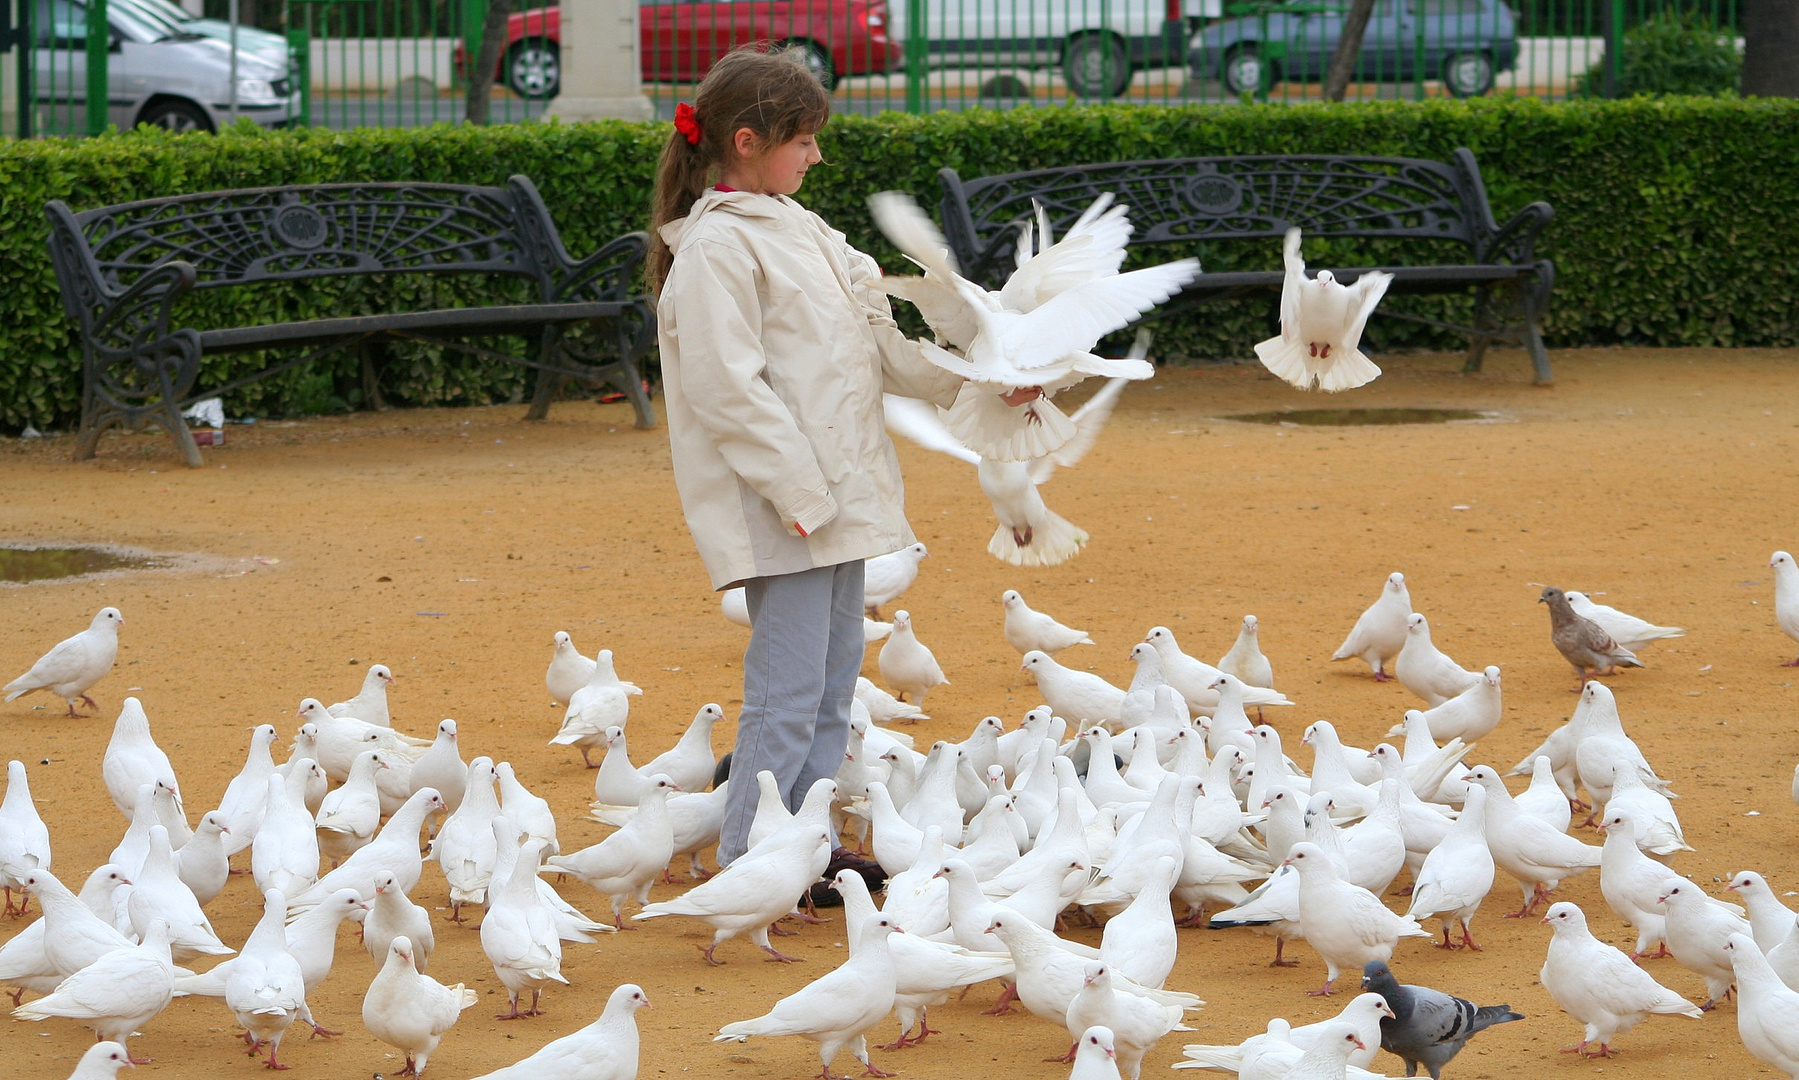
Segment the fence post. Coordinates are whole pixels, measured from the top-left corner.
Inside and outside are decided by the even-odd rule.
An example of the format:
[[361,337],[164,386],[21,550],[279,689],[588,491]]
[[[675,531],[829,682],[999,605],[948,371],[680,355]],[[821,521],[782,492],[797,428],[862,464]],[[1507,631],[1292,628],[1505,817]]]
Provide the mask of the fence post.
[[86,20],[85,42],[86,60],[86,133],[91,136],[103,134],[107,128],[109,120],[109,98],[108,65],[111,37],[106,0],[89,0],[85,8]]
[[906,80],[906,111],[911,114],[922,114],[925,110],[924,94],[926,70],[927,33],[926,26],[926,0],[906,0],[905,62]]
[[300,110],[297,120],[300,127],[311,127],[311,99],[310,36],[305,29],[290,29],[287,34],[289,48],[290,64],[294,68],[300,94]]
[[1606,46],[1605,51],[1606,69],[1603,75],[1604,96],[1609,99],[1618,97],[1622,83],[1622,41],[1624,34],[1625,10],[1625,0],[1611,0],[1607,6]]
[[17,138],[28,139],[34,136],[35,102],[35,73],[34,60],[35,34],[33,26],[32,5],[28,0],[19,0],[16,11],[15,41],[17,48],[15,68],[16,82]]
[[467,59],[465,69],[457,73],[455,78],[466,86],[482,47],[483,30],[488,10],[487,0],[460,0],[464,54]]

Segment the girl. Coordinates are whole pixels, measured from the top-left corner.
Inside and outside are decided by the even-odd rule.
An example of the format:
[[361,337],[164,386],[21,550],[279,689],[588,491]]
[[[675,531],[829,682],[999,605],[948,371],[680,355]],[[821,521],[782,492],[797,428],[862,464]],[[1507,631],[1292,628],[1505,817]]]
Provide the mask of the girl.
[[744,585],[753,630],[744,661],[744,692],[718,857],[724,866],[743,853],[759,794],[755,776],[771,770],[788,809],[794,810],[816,779],[835,777],[847,746],[850,707],[863,656],[863,560],[913,544],[895,451],[883,428],[883,390],[951,405],[962,380],[922,359],[916,346],[897,330],[873,260],[791,198],[821,156],[815,138],[830,116],[830,95],[793,55],[746,48],[725,55],[702,81],[693,106],[681,105],[656,173],[649,274],[658,294],[659,343],[674,470],[685,517],[715,589]]

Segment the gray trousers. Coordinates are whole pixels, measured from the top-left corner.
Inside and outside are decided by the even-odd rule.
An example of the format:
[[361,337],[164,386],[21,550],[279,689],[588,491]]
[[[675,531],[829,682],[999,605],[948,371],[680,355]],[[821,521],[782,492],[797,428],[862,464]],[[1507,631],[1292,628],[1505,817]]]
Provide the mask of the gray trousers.
[[764,769],[773,773],[788,810],[796,810],[814,782],[837,776],[847,747],[851,705],[864,654],[864,564],[859,560],[791,574],[752,579],[744,584],[753,633],[744,657],[744,691],[717,856],[721,867],[743,854],[759,797],[756,775]]

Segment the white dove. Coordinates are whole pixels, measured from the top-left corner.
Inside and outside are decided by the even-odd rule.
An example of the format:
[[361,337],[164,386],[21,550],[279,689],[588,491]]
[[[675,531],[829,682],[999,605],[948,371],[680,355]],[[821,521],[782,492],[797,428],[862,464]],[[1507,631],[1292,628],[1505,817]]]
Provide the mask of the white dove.
[[901,930],[886,918],[875,918],[862,925],[860,935],[852,940],[849,958],[837,968],[776,1003],[770,1011],[761,1017],[725,1024],[713,1041],[744,1041],[753,1036],[798,1035],[818,1042],[824,1075],[829,1076],[829,1064],[846,1045],[867,1070],[868,1075],[884,1075],[870,1063],[864,1034],[880,1023],[893,1008],[897,984],[893,959],[888,946],[888,935]]
[[1299,871],[1299,921],[1307,941],[1327,962],[1327,976],[1322,988],[1309,994],[1328,995],[1338,974],[1345,968],[1355,972],[1371,960],[1389,961],[1399,938],[1433,936],[1411,919],[1394,914],[1372,892],[1346,882],[1330,862],[1323,849],[1309,842],[1295,844],[1284,862]]
[[49,833],[34,804],[29,787],[25,764],[13,759],[7,765],[7,785],[4,800],[0,800],[0,885],[5,891],[5,916],[24,916],[29,898],[25,895],[15,909],[12,898],[12,890],[23,887],[25,876],[34,870],[51,868],[52,858]]
[[20,1020],[40,1020],[56,1017],[75,1019],[94,1030],[98,1038],[127,1046],[130,1035],[161,1013],[173,998],[174,966],[171,958],[168,925],[157,919],[147,927],[141,944],[108,952],[65,979],[52,994],[13,1009],[12,1014]]
[[[93,920],[84,920],[70,908],[64,908],[69,917],[58,919],[50,913],[55,900],[48,904],[40,902],[44,917],[30,923],[0,946],[0,986],[14,986],[13,1005],[20,1004],[24,993],[49,994],[73,971],[110,950],[132,945],[112,924],[115,892],[129,882],[123,872],[113,864],[103,864],[89,875],[78,896],[72,896],[45,870],[33,872],[42,875],[39,885],[40,895],[56,892],[75,901],[75,908],[84,908]],[[51,961],[46,945],[47,934],[53,921],[58,927],[66,971]]]
[[794,960],[779,953],[768,943],[768,927],[791,910],[797,897],[818,879],[828,862],[833,843],[827,828],[798,827],[781,831],[747,851],[716,876],[676,898],[649,904],[632,918],[638,921],[670,915],[685,915],[699,918],[715,927],[713,942],[701,951],[709,964],[722,964],[712,954],[720,943],[747,931],[756,945],[778,961]]
[[626,899],[635,899],[640,906],[648,903],[650,889],[660,871],[668,865],[674,853],[673,829],[668,807],[669,794],[679,790],[665,773],[654,775],[638,801],[637,811],[624,826],[598,843],[565,856],[558,855],[545,861],[551,870],[573,874],[610,899],[616,924],[622,919]]
[[[1180,291],[1198,273],[1199,263],[1190,259],[1125,273],[1102,273],[1063,289],[1029,310],[1009,309],[1002,297],[994,297],[959,274],[936,227],[908,196],[889,192],[875,195],[870,202],[875,222],[897,247],[927,272],[920,287],[936,286],[921,311],[961,356],[931,342],[919,342],[923,358],[971,381],[949,417],[952,431],[983,458],[1017,461],[1042,457],[1073,437],[1073,425],[1044,398],[1017,409],[1002,406],[1000,395],[1013,388],[1036,386],[1051,394],[1090,376],[1142,379],[1153,375],[1153,366],[1143,360],[1108,360],[1091,354],[1099,338],[1126,325]],[[896,281],[882,287],[910,298],[922,293]]]
[[[1769,565],[1774,570],[1775,582],[1775,612],[1777,624],[1786,635],[1799,642],[1799,565],[1787,551],[1775,551],[1772,556]],[[1786,667],[1799,667],[1799,656],[1792,661],[1783,663]]]
[[[856,685],[854,702],[867,712],[866,721],[873,727],[900,722],[910,722],[930,717],[914,704],[900,701],[865,677],[859,676]],[[872,757],[878,757],[880,751],[871,745],[870,749]],[[910,737],[905,736],[905,745],[909,748],[911,744]]]
[[371,843],[355,852],[339,866],[326,874],[301,896],[290,898],[290,909],[304,910],[319,903],[338,889],[353,888],[366,900],[374,895],[375,881],[382,872],[390,872],[408,894],[417,885],[422,869],[419,841],[426,815],[443,807],[441,796],[434,789],[426,788],[415,793],[388,821]]
[[100,1041],[89,1047],[79,1060],[74,1071],[66,1080],[115,1080],[119,1070],[132,1064],[128,1051],[122,1044],[110,1041]]
[[1724,946],[1733,963],[1738,993],[1738,1031],[1746,1049],[1757,1058],[1791,1077],[1799,1076],[1799,995],[1784,984],[1751,937],[1739,933],[1731,936]]
[[269,789],[266,815],[251,848],[251,868],[257,887],[265,893],[271,889],[280,889],[284,896],[304,893],[317,881],[320,863],[319,837],[315,820],[306,810],[303,800],[303,786],[307,775],[302,764],[286,778],[272,774],[267,781]]
[[[540,866],[535,886],[538,896],[550,911],[559,939],[566,942],[591,943],[595,941],[593,934],[616,932],[617,928],[591,919],[567,902],[542,875]],[[521,842],[508,818],[503,813],[494,819],[493,830],[496,842],[496,863],[487,893],[490,907],[499,890],[503,889],[513,874],[519,855]]]
[[1412,604],[1403,573],[1393,572],[1388,578],[1377,600],[1364,611],[1342,644],[1331,657],[1332,661],[1353,658],[1363,659],[1370,667],[1377,682],[1390,681],[1394,676],[1385,669],[1398,656],[1406,641],[1407,617],[1411,614]]
[[929,555],[925,544],[916,542],[902,549],[865,560],[864,571],[864,599],[867,616],[880,620],[880,607],[895,600],[911,586],[918,576],[921,561]]
[[[1670,873],[1668,867],[1645,854],[1633,840],[1633,816],[1627,809],[1609,809],[1599,827],[1606,836],[1601,850],[1600,877],[1601,895],[1615,914],[1638,932],[1631,959],[1664,957],[1669,955],[1665,939],[1666,912],[1658,902]],[[1651,954],[1647,950],[1660,944],[1659,952]]]
[[1069,1080],[1120,1080],[1120,1073],[1116,1058],[1115,1044],[1111,1031],[1103,1026],[1095,1026],[1082,1033],[1077,1043]]
[[438,791],[450,813],[454,813],[461,803],[467,784],[467,766],[461,757],[457,722],[453,719],[445,719],[439,723],[433,744],[408,770],[409,789],[407,795],[424,787],[432,787]]
[[514,1064],[480,1076],[474,1080],[637,1080],[639,1072],[639,1034],[635,1014],[638,1009],[650,1007],[642,987],[627,982],[614,989],[599,1017],[585,1027],[549,1043],[530,1056]]
[[1486,838],[1497,866],[1518,880],[1524,900],[1516,917],[1528,916],[1562,880],[1600,865],[1601,849],[1583,843],[1536,817],[1521,812],[1493,768],[1483,765],[1471,770],[1468,780],[1484,787],[1488,795],[1486,810]]
[[370,985],[362,1004],[363,1025],[378,1039],[405,1053],[407,1074],[419,1076],[444,1035],[457,1021],[461,1011],[477,1003],[477,993],[460,983],[449,987],[415,970],[410,940],[400,936],[391,941],[385,963]]
[[714,725],[724,718],[723,708],[715,703],[707,703],[698,710],[674,747],[639,767],[639,772],[646,776],[666,775],[679,791],[702,792],[710,785],[716,772],[717,760],[712,748],[711,738]]
[[1273,676],[1272,665],[1259,646],[1259,625],[1256,615],[1245,615],[1242,620],[1239,634],[1231,649],[1221,658],[1216,666],[1222,672],[1235,676],[1247,686],[1273,689]]
[[[1470,744],[1496,729],[1502,717],[1501,672],[1497,666],[1487,666],[1479,678],[1465,690],[1434,707],[1419,712],[1426,722],[1429,736],[1438,743],[1446,743],[1457,737]],[[1406,726],[1401,723],[1388,731],[1389,738],[1407,733]]]
[[556,631],[553,640],[553,654],[547,669],[545,679],[547,688],[553,701],[566,705],[576,691],[589,682],[596,662],[583,656],[573,644],[571,636],[565,631]]
[[[376,784],[376,771],[392,767],[386,751],[368,749],[357,756],[345,784],[325,795],[315,821],[318,853],[338,862],[371,841],[381,821],[381,799]],[[304,810],[303,800],[299,809]]]
[[230,870],[229,856],[223,841],[228,835],[222,815],[215,810],[203,816],[192,838],[174,856],[177,874],[203,907],[217,897],[228,881]]
[[222,943],[192,893],[178,876],[169,847],[167,829],[157,825],[151,827],[149,853],[140,872],[132,878],[126,907],[131,926],[142,939],[153,923],[160,922],[167,926],[175,957],[185,958],[197,955],[226,955],[235,951]]
[[316,698],[305,698],[295,714],[315,728],[316,760],[325,770],[329,778],[340,782],[346,778],[357,755],[368,749],[387,749],[409,764],[420,757],[431,742],[352,717],[332,716]]
[[603,745],[607,728],[623,725],[627,720],[630,694],[641,694],[641,690],[618,679],[615,672],[611,650],[600,650],[587,684],[571,694],[560,730],[548,745],[574,745],[582,754],[584,762],[589,768],[596,768],[589,755],[592,748]]
[[[552,983],[569,984],[560,969],[562,956],[561,944],[553,913],[538,894],[537,876],[544,848],[543,841],[531,840],[522,845],[511,875],[495,897],[480,927],[481,947],[508,993],[511,1012],[497,1016],[504,1020],[540,1015],[539,1001],[542,991]],[[530,1008],[521,1012],[518,999],[528,989],[532,995]]]
[[1024,654],[1020,669],[1031,674],[1044,698],[1057,715],[1082,726],[1119,721],[1126,692],[1097,675],[1063,666],[1043,651],[1034,650]]
[[499,791],[501,812],[510,819],[524,838],[544,840],[548,853],[560,852],[556,821],[548,801],[532,793],[518,780],[515,767],[509,762],[502,761],[494,766]]
[[1784,941],[1795,925],[1796,913],[1782,902],[1762,875],[1754,871],[1742,871],[1733,875],[1726,886],[1727,891],[1736,892],[1742,899],[1752,926],[1751,934],[1765,955]]
[[276,727],[263,723],[253,730],[244,765],[228,784],[216,810],[223,817],[227,833],[226,852],[233,855],[250,846],[266,812],[267,777],[276,771],[270,749],[277,735]]
[[70,717],[80,717],[74,706],[78,700],[97,711],[99,706],[85,692],[111,671],[116,658],[118,645],[117,632],[125,623],[117,607],[103,607],[95,616],[88,628],[60,642],[35,662],[29,670],[4,686],[5,701],[9,702],[39,689],[47,689],[65,700]]
[[1063,1020],[1072,1038],[1070,1057],[1078,1057],[1080,1040],[1088,1029],[1098,1027],[1110,1029],[1114,1033],[1117,1066],[1121,1074],[1131,1080],[1139,1080],[1143,1056],[1165,1035],[1174,1030],[1190,1030],[1180,1023],[1185,1010],[1179,1004],[1160,1004],[1146,997],[1114,987],[1112,970],[1103,962],[1089,962],[1085,965],[1083,983],[1068,1005]]
[[915,704],[922,707],[925,696],[931,688],[949,683],[932,652],[916,637],[909,612],[900,609],[893,615],[894,630],[878,653],[878,666],[884,681],[896,691],[899,700],[904,701],[909,692]]
[[230,961],[231,969],[224,981],[223,999],[244,1032],[252,1056],[266,1045],[269,1069],[285,1068],[277,1062],[278,1047],[292,1022],[306,1010],[306,986],[300,963],[288,950],[284,927],[287,910],[286,898],[279,889],[266,890],[264,912],[239,954]]
[[482,904],[494,865],[496,850],[491,821],[500,811],[495,790],[495,769],[491,758],[483,756],[475,759],[469,766],[464,800],[456,813],[447,817],[431,844],[429,856],[440,864],[449,889],[452,922],[462,922],[460,910],[465,903]]
[[[1542,920],[1554,930],[1539,980],[1560,1007],[1586,1028],[1581,1042],[1562,1051],[1590,1057],[1611,1057],[1610,1041],[1653,1014],[1684,1015],[1697,1019],[1703,1016],[1701,1009],[1661,984],[1619,950],[1596,939],[1589,930],[1584,912],[1575,904],[1565,901],[1552,904]],[[1587,1049],[1597,1043],[1597,1051]]]
[[[1219,677],[1233,677],[1184,652],[1170,629],[1165,626],[1155,626],[1147,633],[1144,640],[1154,648],[1161,662],[1164,678],[1183,697],[1194,712],[1209,714],[1216,708],[1220,693],[1211,686]],[[1260,706],[1293,704],[1285,696],[1274,690],[1245,684],[1242,689],[1242,704]]]
[[[1421,922],[1432,915],[1442,915],[1443,941],[1440,947],[1448,949],[1463,947],[1479,951],[1470,933],[1470,922],[1495,881],[1496,867],[1485,837],[1486,789],[1473,785],[1468,791],[1461,814],[1442,841],[1426,857],[1417,874],[1407,917]],[[1451,942],[1451,923],[1460,923],[1461,942]]]
[[[1352,1024],[1363,1038],[1365,1046],[1349,1055],[1348,1062],[1352,1068],[1367,1069],[1379,1049],[1382,1018],[1393,1018],[1395,1013],[1380,994],[1365,992],[1352,999],[1336,1017],[1298,1027],[1287,1026],[1276,1041],[1288,1042],[1302,1051],[1313,1047],[1322,1033],[1336,1024]],[[1275,1038],[1266,1031],[1252,1036],[1237,1044],[1188,1044],[1183,1051],[1184,1060],[1173,1064],[1174,1069],[1205,1068],[1236,1072],[1243,1068],[1251,1056]],[[1286,1021],[1279,1019],[1278,1024],[1287,1025]]]
[[1684,636],[1685,630],[1679,627],[1657,625],[1609,606],[1595,603],[1585,593],[1567,589],[1564,593],[1575,613],[1594,622],[1619,645],[1628,651],[1634,652],[1653,641]]
[[1358,347],[1368,319],[1392,282],[1391,273],[1365,270],[1350,287],[1340,284],[1329,270],[1318,271],[1315,280],[1307,281],[1301,250],[1301,230],[1295,226],[1286,231],[1283,248],[1285,270],[1280,309],[1281,334],[1254,346],[1259,359],[1273,374],[1297,388],[1337,392],[1362,385],[1379,376],[1380,370]]
[[392,727],[386,691],[395,679],[387,665],[372,664],[367,672],[359,693],[347,701],[333,704],[326,708],[330,715],[340,717],[352,717],[380,727]]
[[1394,673],[1407,690],[1424,699],[1433,709],[1473,686],[1482,676],[1463,668],[1433,644],[1428,621],[1424,615],[1414,612],[1408,616],[1405,642],[1394,664]]
[[390,944],[396,937],[406,937],[411,944],[415,966],[421,971],[427,970],[429,957],[435,949],[435,938],[429,911],[413,903],[392,872],[382,871],[375,875],[368,916],[363,920],[363,943],[373,959],[380,963],[385,962]]
[[179,801],[180,791],[175,772],[167,756],[156,743],[151,733],[148,718],[138,698],[126,697],[102,758],[102,777],[113,802],[129,821],[133,816],[138,789],[145,784],[164,783]]
[[[289,747],[289,753],[285,762],[275,767],[275,771],[285,777],[299,760],[318,761],[318,741],[319,727],[309,722],[301,725]],[[328,779],[316,776],[306,787],[305,802],[309,811],[316,814],[328,789]]]
[[1065,626],[1049,615],[1031,609],[1017,590],[1007,589],[1001,597],[1004,614],[1004,637],[1008,643],[1022,654],[1035,650],[1052,654],[1075,645],[1094,643],[1087,632]]
[[1663,886],[1660,902],[1666,914],[1665,931],[1667,946],[1675,961],[1705,979],[1708,997],[1699,1007],[1707,1012],[1733,987],[1734,977],[1731,958],[1726,946],[1732,934],[1752,935],[1751,924],[1728,905],[1716,903],[1693,882],[1670,873]]

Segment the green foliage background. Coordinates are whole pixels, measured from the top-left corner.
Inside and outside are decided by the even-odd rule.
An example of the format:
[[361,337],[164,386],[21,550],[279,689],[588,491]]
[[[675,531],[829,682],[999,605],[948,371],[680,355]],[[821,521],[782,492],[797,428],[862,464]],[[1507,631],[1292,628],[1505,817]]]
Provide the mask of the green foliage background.
[[[814,169],[800,198],[895,270],[902,265],[867,219],[866,195],[883,187],[908,191],[935,208],[938,167],[951,165],[968,177],[1076,162],[1235,154],[1358,153],[1445,159],[1459,145],[1475,151],[1499,221],[1535,199],[1548,201],[1557,213],[1539,249],[1557,262],[1558,278],[1547,330],[1552,345],[1792,346],[1799,337],[1799,101],[1690,98],[1544,103],[1531,98],[1266,107],[1169,107],[1125,105],[837,118],[822,139],[830,165]],[[338,131],[313,130],[176,136],[145,131],[80,141],[48,140],[0,144],[0,430],[68,428],[79,418],[80,344],[62,308],[46,250],[45,201],[62,197],[78,210],[169,194],[282,184],[388,180],[498,184],[515,172],[534,178],[576,256],[645,222],[654,162],[668,127],[617,123]],[[200,328],[493,300],[510,292],[510,283],[401,279],[211,291],[188,309]],[[381,378],[384,396],[398,404],[481,403],[513,399],[526,384],[523,368],[398,346]],[[1242,358],[1274,325],[1271,303],[1219,304],[1160,327],[1156,351],[1161,358]],[[275,415],[354,405],[358,358],[347,353],[239,392],[226,404],[233,415]],[[1430,257],[1430,253],[1347,242],[1308,243],[1308,260],[1320,266]],[[1377,319],[1370,335],[1374,348],[1459,347],[1459,340],[1416,325]],[[1216,245],[1198,250],[1207,268],[1279,267],[1278,245]],[[201,384],[216,383],[264,362],[254,354],[210,357]],[[1469,307],[1463,297],[1402,297],[1408,311],[1456,318]]]

